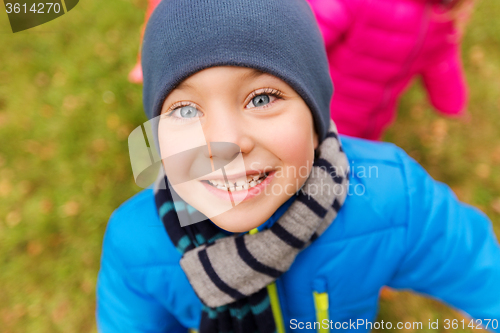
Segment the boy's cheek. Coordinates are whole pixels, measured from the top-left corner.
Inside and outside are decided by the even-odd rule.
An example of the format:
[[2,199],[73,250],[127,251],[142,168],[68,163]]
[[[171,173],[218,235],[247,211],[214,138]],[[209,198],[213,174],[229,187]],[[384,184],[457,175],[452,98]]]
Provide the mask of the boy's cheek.
[[193,148],[206,145],[206,142],[203,130],[200,121],[194,121],[188,126],[183,126],[180,131],[178,127],[166,118],[161,118],[158,127],[158,139],[160,147],[161,155],[163,159],[177,154],[191,150]]
[[311,137],[311,133],[307,133],[299,130],[296,131],[289,130],[278,133],[274,136],[273,145],[276,154],[284,163],[296,165],[303,165],[305,162],[314,158],[314,150],[317,145],[317,139],[315,143],[314,137]]

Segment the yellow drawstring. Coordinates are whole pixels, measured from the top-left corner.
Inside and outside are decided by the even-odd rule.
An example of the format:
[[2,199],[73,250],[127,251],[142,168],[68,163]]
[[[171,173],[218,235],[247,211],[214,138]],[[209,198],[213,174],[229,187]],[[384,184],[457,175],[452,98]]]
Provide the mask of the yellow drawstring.
[[286,333],[285,329],[279,299],[276,284],[275,282],[274,282],[267,286],[267,290],[270,298],[271,307],[276,325],[277,333]]

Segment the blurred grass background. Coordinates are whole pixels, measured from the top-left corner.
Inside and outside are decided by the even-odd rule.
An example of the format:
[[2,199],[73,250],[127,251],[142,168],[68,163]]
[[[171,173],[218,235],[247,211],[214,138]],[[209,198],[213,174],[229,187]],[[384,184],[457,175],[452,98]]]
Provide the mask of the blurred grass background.
[[[127,82],[127,74],[136,61],[140,31],[146,7],[145,1],[135,0],[98,1],[84,0],[73,10],[59,19],[23,32],[12,34],[5,12],[0,13],[0,326],[0,332],[95,332],[95,289],[102,239],[108,218],[114,209],[140,189],[134,184],[128,156],[127,138],[130,131],[146,120],[142,107],[142,87]],[[468,123],[441,118],[433,112],[417,80],[400,103],[398,120],[384,138],[402,147],[426,168],[433,177],[449,184],[461,200],[480,208],[492,219],[496,233],[500,235],[500,18],[500,1],[483,0],[478,3],[464,39],[463,56],[470,92],[469,111],[472,117]],[[461,318],[457,313],[438,302],[406,292],[391,293],[381,302],[379,320],[395,322]]]

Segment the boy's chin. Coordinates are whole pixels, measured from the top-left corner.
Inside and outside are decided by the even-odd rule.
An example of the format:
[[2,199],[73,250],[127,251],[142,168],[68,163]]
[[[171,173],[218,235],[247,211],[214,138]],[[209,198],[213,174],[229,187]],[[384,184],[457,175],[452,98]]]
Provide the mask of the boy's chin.
[[263,202],[256,202],[249,205],[243,203],[225,212],[210,218],[211,221],[220,228],[227,231],[235,233],[240,233],[247,232],[258,227],[266,222],[289,197],[270,197]]
[[268,220],[272,213],[268,216],[257,216],[253,218],[249,218],[248,214],[239,213],[233,212],[226,212],[210,219],[215,225],[224,230],[234,233],[241,233],[249,231],[259,226]]

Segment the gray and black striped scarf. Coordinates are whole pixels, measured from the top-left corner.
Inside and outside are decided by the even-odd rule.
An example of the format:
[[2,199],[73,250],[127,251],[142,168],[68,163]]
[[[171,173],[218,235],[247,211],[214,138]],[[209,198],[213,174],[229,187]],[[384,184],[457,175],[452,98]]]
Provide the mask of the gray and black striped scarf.
[[297,192],[295,200],[290,207],[270,228],[255,234],[226,234],[208,220],[181,228],[177,214],[174,209],[164,210],[165,206],[173,207],[170,190],[156,190],[155,199],[160,217],[171,240],[182,255],[180,264],[187,276],[191,285],[203,304],[203,308],[199,332],[204,333],[227,332],[240,333],[255,332],[266,333],[277,332],[266,286],[273,282],[289,269],[298,253],[323,233],[336,217],[346,198],[348,186],[349,164],[338,137],[336,128],[332,121],[328,134],[317,150],[313,168],[303,187]]

